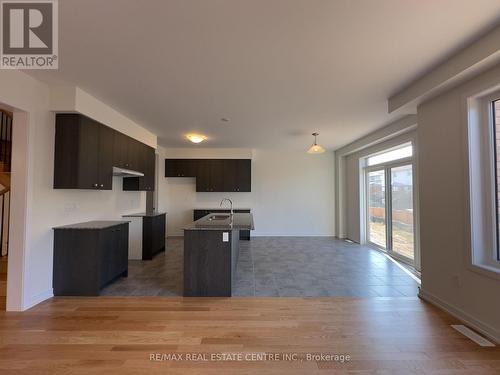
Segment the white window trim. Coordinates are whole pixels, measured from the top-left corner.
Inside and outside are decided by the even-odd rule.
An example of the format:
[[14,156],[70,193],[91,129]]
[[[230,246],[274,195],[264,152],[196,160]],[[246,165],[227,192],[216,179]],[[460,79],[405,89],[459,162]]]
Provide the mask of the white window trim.
[[491,156],[496,151],[494,147],[492,122],[494,121],[491,103],[496,100],[500,99],[500,91],[492,92],[491,91],[468,98],[467,103],[467,135],[468,157],[469,212],[470,234],[470,246],[468,266],[471,270],[500,280],[500,262],[497,258],[497,228],[495,166]]

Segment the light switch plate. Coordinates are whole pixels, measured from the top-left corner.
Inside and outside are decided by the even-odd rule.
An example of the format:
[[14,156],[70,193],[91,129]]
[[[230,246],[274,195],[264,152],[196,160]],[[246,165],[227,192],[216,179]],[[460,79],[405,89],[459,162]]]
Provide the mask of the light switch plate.
[[223,232],[222,237],[222,241],[224,242],[228,242],[229,240],[229,233],[227,232]]

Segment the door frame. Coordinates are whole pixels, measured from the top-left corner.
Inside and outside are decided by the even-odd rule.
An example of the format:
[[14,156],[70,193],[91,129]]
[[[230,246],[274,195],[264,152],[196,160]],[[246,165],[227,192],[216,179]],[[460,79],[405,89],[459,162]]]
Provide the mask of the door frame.
[[[418,234],[417,230],[418,210],[418,195],[416,194],[417,188],[415,154],[415,142],[411,141],[414,151],[413,156],[395,160],[370,166],[365,166],[363,169],[364,203],[361,208],[364,219],[364,242],[370,246],[387,253],[392,257],[398,260],[411,265],[420,270],[420,262],[417,238]],[[391,169],[397,167],[406,166],[412,165],[412,183],[413,223],[414,245],[414,259],[411,259],[392,250],[392,245],[393,241],[392,234],[392,182]],[[386,249],[369,240],[369,222],[370,218],[369,211],[369,184],[368,173],[375,171],[381,171],[382,169],[385,174],[385,215],[386,223],[385,227],[386,231]]]

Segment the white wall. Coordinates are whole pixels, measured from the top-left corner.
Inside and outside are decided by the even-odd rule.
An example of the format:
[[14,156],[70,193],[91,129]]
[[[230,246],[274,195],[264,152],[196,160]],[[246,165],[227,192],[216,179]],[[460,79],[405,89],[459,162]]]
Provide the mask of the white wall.
[[[0,102],[2,106],[14,111],[13,136],[12,198],[9,259],[8,265],[7,306],[8,310],[22,310],[52,296],[52,274],[53,236],[52,227],[60,225],[96,219],[119,219],[122,214],[145,210],[145,192],[122,192],[120,178],[114,178],[112,191],[56,190],[52,188],[53,176],[54,134],[55,128],[54,115],[49,109],[50,90],[48,86],[19,71],[3,70],[0,73]],[[104,122],[105,106],[100,102],[98,109],[91,117]],[[108,109],[113,115],[106,118],[118,118],[114,110]],[[144,137],[150,137],[150,133],[145,131]],[[138,124],[135,129],[141,129]]]
[[497,67],[448,92],[425,103],[418,107],[419,176],[420,180],[420,221],[422,272],[422,285],[421,296],[439,305],[500,342],[500,280],[471,270],[468,266],[468,261],[470,249],[468,205],[468,174],[466,98],[489,88],[500,84],[500,66]]
[[235,208],[252,208],[256,230],[251,234],[255,236],[334,236],[334,160],[332,151],[317,155],[308,155],[305,151],[228,149],[160,149],[162,160],[166,157],[179,158],[252,158],[252,191],[248,193],[195,193],[195,178],[164,178],[160,181],[159,194],[160,208],[165,208],[168,212],[168,222],[167,235],[172,236],[182,235],[182,227],[192,221],[192,209],[197,208],[216,208],[224,197],[232,198]]

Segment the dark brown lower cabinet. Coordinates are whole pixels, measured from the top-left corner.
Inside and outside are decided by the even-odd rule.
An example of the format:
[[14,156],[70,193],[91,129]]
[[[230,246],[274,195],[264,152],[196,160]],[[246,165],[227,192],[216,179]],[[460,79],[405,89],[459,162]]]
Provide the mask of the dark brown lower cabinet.
[[[230,213],[230,210],[224,209],[197,209],[193,210],[193,220],[195,221],[211,213]],[[239,235],[239,239],[241,240],[245,240],[249,241],[250,239],[250,230],[240,230]],[[249,209],[236,209],[235,208],[234,213],[249,213],[252,211]]]
[[165,250],[166,224],[166,214],[162,213],[155,216],[143,216],[143,237],[142,260],[150,260],[158,253]]
[[54,228],[53,286],[54,296],[98,296],[101,289],[119,277],[128,275],[128,247],[129,227],[127,222],[115,225],[102,228],[77,228],[73,229],[61,228]]

